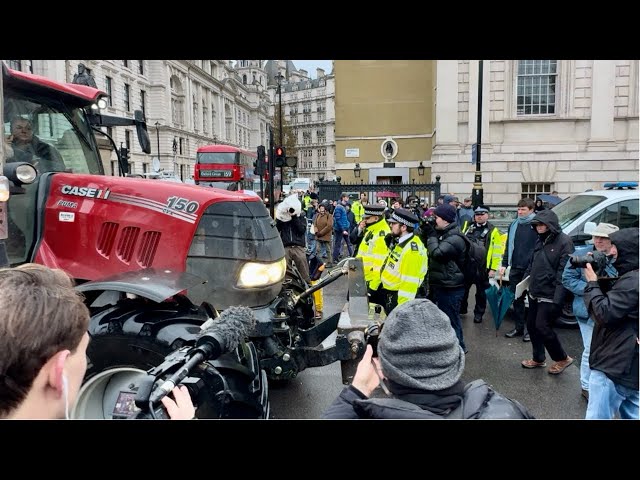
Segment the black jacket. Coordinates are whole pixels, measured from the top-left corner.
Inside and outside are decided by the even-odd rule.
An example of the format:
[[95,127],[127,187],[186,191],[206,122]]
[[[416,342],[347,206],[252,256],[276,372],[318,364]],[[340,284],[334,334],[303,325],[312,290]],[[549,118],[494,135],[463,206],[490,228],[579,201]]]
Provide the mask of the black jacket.
[[276,219],[276,226],[280,234],[284,247],[295,246],[305,247],[306,245],[305,238],[307,226],[306,217],[302,214],[299,216],[294,216],[291,221],[286,222]]
[[549,234],[538,237],[531,259],[530,264],[525,273],[525,277],[530,274],[529,292],[532,297],[550,299],[557,305],[563,305],[566,291],[562,283],[562,277],[565,265],[574,250],[573,242],[570,237],[562,232],[559,225],[557,215],[551,210],[542,210],[535,215],[533,222],[538,221],[548,226]]
[[609,236],[619,252],[615,264],[619,277],[609,292],[604,294],[598,282],[587,282],[584,293],[584,300],[588,311],[595,323],[592,339],[589,362],[591,368],[602,372],[615,383],[637,390],[639,386],[638,325],[639,294],[639,277],[638,270],[639,228],[620,229]]
[[523,406],[516,401],[508,399],[492,389],[482,380],[475,380],[465,386],[461,381],[445,391],[435,392],[420,392],[408,393],[388,398],[367,398],[358,390],[352,386],[346,387],[324,413],[322,419],[426,419],[530,419],[534,418]]
[[[516,226],[515,234],[514,247],[511,258],[511,269],[526,270],[530,262],[532,255],[538,236],[536,231],[532,228],[530,224],[522,224]],[[503,256],[502,265],[505,268],[509,266],[509,258],[508,251],[510,239],[509,238],[510,226],[508,230],[507,238],[505,244],[505,252]]]
[[[429,267],[428,271],[429,283],[431,285],[449,288],[461,287],[465,284],[464,275],[460,268],[464,263],[464,259],[466,247],[465,241],[460,235],[460,230],[456,223],[452,223],[443,230],[436,230],[432,228],[425,227],[423,231],[423,242],[426,244],[428,252],[428,263]],[[426,243],[424,241],[426,235]]]

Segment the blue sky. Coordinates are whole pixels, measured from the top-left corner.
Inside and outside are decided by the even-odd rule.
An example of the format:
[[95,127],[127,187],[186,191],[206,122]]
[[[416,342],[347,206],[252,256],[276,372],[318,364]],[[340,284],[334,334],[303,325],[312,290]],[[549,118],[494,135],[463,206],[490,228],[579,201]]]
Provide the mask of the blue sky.
[[306,70],[311,78],[316,78],[316,68],[321,68],[325,70],[325,74],[330,74],[332,69],[331,64],[332,60],[292,60],[297,70],[303,69]]

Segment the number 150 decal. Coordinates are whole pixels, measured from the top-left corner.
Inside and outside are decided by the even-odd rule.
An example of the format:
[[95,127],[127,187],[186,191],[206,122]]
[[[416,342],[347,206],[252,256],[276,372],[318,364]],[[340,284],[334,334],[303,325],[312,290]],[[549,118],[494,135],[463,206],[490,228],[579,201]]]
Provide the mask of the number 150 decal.
[[179,211],[184,211],[190,214],[195,213],[199,208],[199,203],[195,201],[189,201],[188,199],[180,197],[172,196],[167,199],[167,208]]

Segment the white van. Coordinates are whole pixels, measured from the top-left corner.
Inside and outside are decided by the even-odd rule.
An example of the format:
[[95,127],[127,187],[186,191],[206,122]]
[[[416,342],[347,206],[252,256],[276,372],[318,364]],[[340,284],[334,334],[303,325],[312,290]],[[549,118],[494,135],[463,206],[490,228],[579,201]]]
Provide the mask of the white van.
[[598,223],[604,222],[613,224],[621,228],[639,227],[639,216],[640,194],[637,188],[639,182],[616,182],[604,184],[605,189],[601,190],[583,192],[570,197],[558,204],[552,209],[557,216],[563,232],[571,237],[575,246],[583,245],[591,240],[591,233]]

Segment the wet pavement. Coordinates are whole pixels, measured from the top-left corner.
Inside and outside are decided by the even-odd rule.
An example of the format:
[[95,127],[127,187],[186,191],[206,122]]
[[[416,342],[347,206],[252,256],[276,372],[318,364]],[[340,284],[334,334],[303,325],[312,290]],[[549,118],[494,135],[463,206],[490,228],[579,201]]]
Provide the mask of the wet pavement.
[[[507,315],[497,335],[489,307],[481,324],[473,323],[474,294],[472,289],[469,299],[469,314],[462,316],[464,337],[468,350],[463,380],[467,382],[479,378],[483,379],[501,393],[522,403],[539,419],[584,419],[587,401],[581,397],[579,366],[583,348],[579,329],[556,329],[564,348],[576,360],[560,375],[549,375],[546,368],[526,369],[521,366],[520,362],[531,357],[531,344],[522,341],[522,337],[506,338],[503,334],[513,329],[513,320]],[[300,373],[298,377],[285,384],[270,386],[271,419],[318,419],[343,388],[341,376],[340,362],[322,367],[310,368]],[[346,279],[342,278],[326,287],[324,292],[325,318],[342,310],[346,302]],[[551,366],[552,360],[547,357],[547,366]]]

